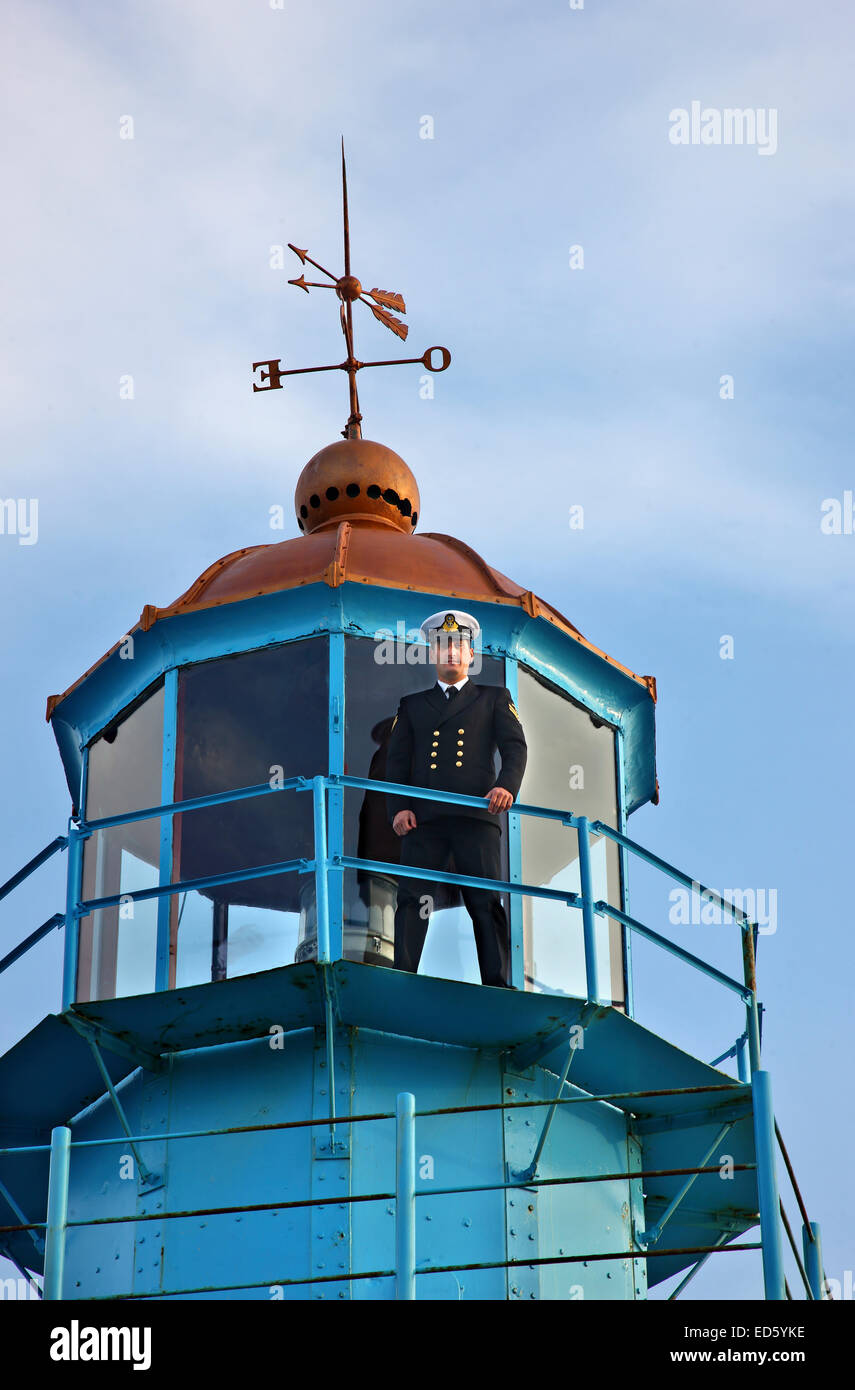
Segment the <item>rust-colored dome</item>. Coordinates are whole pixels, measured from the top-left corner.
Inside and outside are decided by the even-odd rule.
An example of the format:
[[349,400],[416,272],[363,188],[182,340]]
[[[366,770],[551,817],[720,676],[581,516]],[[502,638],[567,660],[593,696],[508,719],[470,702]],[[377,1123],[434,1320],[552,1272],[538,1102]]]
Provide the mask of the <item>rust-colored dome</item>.
[[408,535],[416,528],[420,506],[419,491],[414,475],[404,460],[386,446],[370,440],[348,438],[325,447],[310,460],[302,471],[295,490],[295,505],[298,527],[307,534],[344,520],[370,520],[392,526]]
[[[242,548],[213,563],[178,599],[165,607],[145,605],[137,626],[145,632],[161,619],[253,598],[299,586],[321,583],[336,587],[347,581],[440,595],[447,600],[490,602],[522,608],[530,617],[545,619],[646,687],[655,700],[654,677],[640,677],[590,643],[559,611],[500,572],[462,541],[440,533],[413,534],[419,507],[419,493],[411,469],[391,450],[375,442],[351,439],[325,447],[304,468],[295,490],[298,516],[306,534],[280,542]],[[119,646],[119,642],[62,695],[48,697],[48,719],[58,704]]]

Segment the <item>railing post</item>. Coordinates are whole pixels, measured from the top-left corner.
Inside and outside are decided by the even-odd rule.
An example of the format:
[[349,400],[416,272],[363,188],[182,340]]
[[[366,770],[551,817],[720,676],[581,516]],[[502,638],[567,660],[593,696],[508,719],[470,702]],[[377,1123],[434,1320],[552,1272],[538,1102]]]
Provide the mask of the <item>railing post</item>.
[[313,777],[314,848],[317,933],[317,963],[330,963],[329,915],[329,902],[327,868],[327,845],[325,791],[325,778],[321,775]]
[[51,1131],[51,1140],[46,1237],[45,1246],[43,1300],[60,1300],[62,1296],[66,1233],[70,1156],[71,1130],[66,1126],[58,1126]]
[[750,1071],[752,1075],[760,1066],[760,1045],[759,1018],[756,987],[756,963],[754,947],[753,929],[750,923],[741,923],[744,983],[751,992],[750,998],[746,1001],[746,1026]]
[[740,1081],[747,1084],[750,1080],[750,1070],[747,1055],[747,1033],[740,1036],[736,1041],[736,1056],[738,1076]]
[[784,1278],[779,1199],[776,1172],[776,1139],[770,1075],[766,1070],[758,1069],[751,1075],[757,1182],[760,1218],[765,1299],[782,1302],[786,1297]]
[[600,995],[596,946],[596,925],[594,909],[593,882],[590,853],[590,830],[588,818],[583,816],[577,819],[577,827],[581,890],[587,997],[588,1001],[596,1003],[600,1001]]
[[415,1142],[415,1099],[413,1093],[398,1093],[396,1107],[396,1300],[415,1300],[415,1181],[416,1165]]
[[68,828],[68,850],[64,944],[62,1003],[63,1010],[68,1009],[76,999],[77,970],[79,943],[79,917],[77,913],[77,906],[80,900],[83,846],[87,837],[71,819]]
[[815,1300],[820,1301],[826,1297],[823,1289],[824,1277],[822,1258],[821,1232],[819,1223],[810,1221],[809,1225],[803,1225],[803,1248],[805,1268],[809,1284]]

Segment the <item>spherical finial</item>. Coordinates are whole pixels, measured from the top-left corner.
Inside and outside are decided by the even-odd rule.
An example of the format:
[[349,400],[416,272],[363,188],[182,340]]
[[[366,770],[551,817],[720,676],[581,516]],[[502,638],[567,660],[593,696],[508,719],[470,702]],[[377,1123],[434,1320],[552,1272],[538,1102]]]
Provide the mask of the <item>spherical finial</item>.
[[404,460],[387,447],[374,441],[350,438],[327,446],[316,454],[303,469],[295,489],[295,506],[299,528],[307,534],[342,520],[365,521],[389,525],[407,534],[415,531],[420,507],[419,492],[414,475]]
[[357,300],[363,292],[361,282],[355,277],[351,275],[345,275],[336,282],[336,289],[341,299],[347,302],[353,302]]

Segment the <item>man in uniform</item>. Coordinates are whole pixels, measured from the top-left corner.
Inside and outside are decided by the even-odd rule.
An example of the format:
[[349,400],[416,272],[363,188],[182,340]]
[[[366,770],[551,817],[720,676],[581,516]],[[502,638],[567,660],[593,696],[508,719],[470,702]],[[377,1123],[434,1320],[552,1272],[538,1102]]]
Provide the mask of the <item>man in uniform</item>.
[[[491,879],[500,877],[500,830],[497,817],[511,806],[518,793],[526,763],[527,747],[521,723],[507,687],[476,684],[467,674],[481,628],[473,615],[456,610],[434,613],[420,627],[429,644],[438,682],[430,689],[402,697],[395,717],[387,751],[386,776],[387,781],[488,798],[484,808],[387,794],[388,816],[401,840],[401,864],[445,871],[452,852],[456,873]],[[461,886],[462,897],[473,922],[482,984],[509,988],[510,941],[507,918],[499,892]],[[395,926],[394,968],[417,973],[425,939],[432,897],[431,882],[407,877],[399,880]],[[496,778],[492,754],[498,747],[502,769]]]

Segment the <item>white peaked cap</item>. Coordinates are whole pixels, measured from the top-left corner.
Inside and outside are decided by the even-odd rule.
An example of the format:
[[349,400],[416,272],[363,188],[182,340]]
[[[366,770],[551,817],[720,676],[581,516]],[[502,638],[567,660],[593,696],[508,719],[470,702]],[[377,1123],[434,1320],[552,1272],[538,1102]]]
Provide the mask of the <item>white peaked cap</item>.
[[470,634],[471,642],[474,645],[480,635],[481,629],[479,622],[473,615],[462,610],[447,608],[438,611],[423,621],[420,628],[421,634],[429,644],[432,635],[441,631],[452,632],[461,629],[468,629]]

